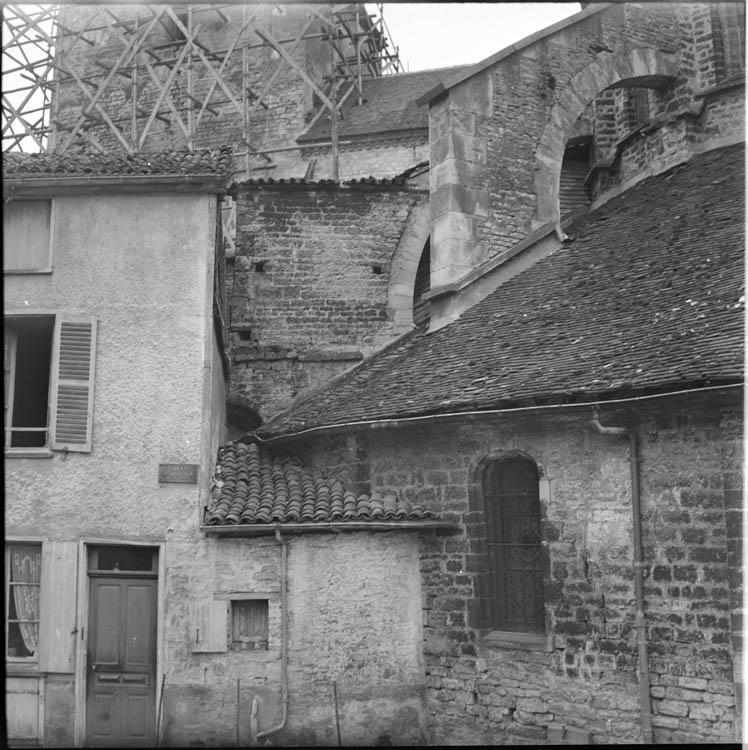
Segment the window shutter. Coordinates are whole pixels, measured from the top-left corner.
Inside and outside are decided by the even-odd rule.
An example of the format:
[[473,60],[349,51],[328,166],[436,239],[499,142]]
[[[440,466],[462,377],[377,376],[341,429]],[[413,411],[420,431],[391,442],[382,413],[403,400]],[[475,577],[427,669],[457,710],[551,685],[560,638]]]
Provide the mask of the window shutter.
[[50,410],[51,424],[51,448],[56,449],[66,449],[72,451],[91,452],[95,352],[96,342],[96,320],[92,318],[77,318],[58,316],[55,325],[55,337],[51,387],[52,393]]
[[191,602],[190,607],[189,619],[191,632],[191,653],[207,653],[226,652],[228,648],[228,612],[229,602],[224,600],[205,600],[198,602]]

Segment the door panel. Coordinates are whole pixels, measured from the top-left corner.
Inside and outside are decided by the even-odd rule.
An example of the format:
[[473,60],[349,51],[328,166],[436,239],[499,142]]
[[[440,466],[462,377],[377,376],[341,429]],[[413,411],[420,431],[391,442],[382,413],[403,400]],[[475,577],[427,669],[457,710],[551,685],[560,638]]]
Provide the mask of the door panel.
[[96,605],[97,619],[95,627],[91,626],[91,634],[95,634],[95,642],[94,646],[95,660],[99,668],[105,665],[116,667],[118,662],[120,619],[120,601],[121,593],[119,585],[96,581]]
[[129,577],[125,574],[112,576],[98,575],[90,577],[89,645],[87,681],[87,744],[93,746],[152,746],[156,739],[155,714],[156,609],[157,580],[153,578]]
[[126,603],[126,628],[125,651],[125,669],[147,669],[150,659],[149,648],[150,644],[148,635],[151,629],[153,614],[151,608],[151,600],[152,586],[133,585],[128,588]]

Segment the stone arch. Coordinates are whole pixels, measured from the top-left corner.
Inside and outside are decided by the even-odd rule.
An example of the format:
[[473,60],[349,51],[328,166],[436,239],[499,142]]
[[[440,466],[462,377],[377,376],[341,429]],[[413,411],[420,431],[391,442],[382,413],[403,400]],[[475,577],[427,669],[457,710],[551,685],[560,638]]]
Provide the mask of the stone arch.
[[387,295],[387,319],[395,324],[396,328],[408,329],[413,326],[413,292],[419,263],[423,249],[430,236],[431,224],[430,203],[415,206],[411,211],[392,258]]
[[577,73],[559,95],[550,113],[548,122],[538,143],[535,162],[535,192],[537,201],[536,216],[539,223],[559,220],[559,185],[561,165],[568,137],[572,134],[576,121],[590,101],[600,92],[613,86],[637,86],[659,87],[676,79],[677,63],[674,55],[646,47],[634,47],[626,52],[618,53],[600,53],[596,60]]

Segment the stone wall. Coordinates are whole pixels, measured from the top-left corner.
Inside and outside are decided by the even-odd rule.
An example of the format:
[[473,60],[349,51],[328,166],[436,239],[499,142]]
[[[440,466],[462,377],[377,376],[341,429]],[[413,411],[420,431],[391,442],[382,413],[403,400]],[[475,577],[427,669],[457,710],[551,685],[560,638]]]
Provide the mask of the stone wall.
[[[336,745],[339,728],[342,745],[420,743],[426,729],[417,540],[412,533],[353,533],[288,536],[288,718],[283,730],[268,737],[273,744]],[[165,641],[164,744],[169,746],[249,744],[252,702],[257,704],[257,728],[262,733],[281,722],[281,549],[273,538],[251,539],[207,539],[197,543],[167,545],[168,567],[166,611],[168,618]],[[250,592],[269,596],[268,649],[199,653],[190,652],[190,603],[233,598]]]
[[427,195],[422,191],[384,185],[262,185],[247,183],[237,189],[237,254],[227,275],[229,281],[232,372],[232,395],[244,400],[265,418],[287,407],[294,398],[350,367],[406,329],[388,313],[388,295],[393,256],[413,209],[426,203]]
[[[496,61],[431,102],[431,177],[433,236],[432,289],[457,281],[476,266],[506,251],[543,223],[558,219],[559,174],[567,139],[578,132],[578,120],[593,111],[593,151],[601,169],[592,174],[594,198],[635,179],[687,159],[691,152],[742,135],[744,119],[737,104],[722,104],[737,94],[702,96],[720,82],[715,71],[715,48],[708,5],[618,4],[601,9],[587,8],[575,21]],[[648,87],[652,128],[632,129],[627,94],[633,86]],[[619,152],[628,149],[630,156],[624,159]]]
[[[208,107],[200,114],[201,104],[186,97],[187,73],[184,65],[171,80],[170,93],[186,127],[190,107],[194,118],[200,117],[191,147],[200,148],[222,145],[244,146],[243,86],[250,92],[245,105],[250,111],[247,123],[250,145],[255,149],[287,146],[305,129],[314,110],[313,89],[270,45],[253,47],[247,56],[247,68],[243,70],[241,53],[234,50],[220,76],[237,104],[233,103],[202,60],[195,61],[192,71],[194,94],[201,102],[213,86],[214,90]],[[62,9],[62,21],[69,29],[80,32],[94,44],[68,39],[62,54],[62,65],[98,85],[121,56],[127,39],[110,16],[93,7],[69,6]],[[143,61],[146,53],[140,53],[136,84],[131,76],[115,75],[98,103],[129,140],[132,134],[132,98],[136,91],[141,110],[137,130],[139,139],[160,95],[159,87],[169,80],[170,66],[157,64],[149,56],[150,72]],[[200,27],[196,38],[206,51],[231,49],[244,18],[240,5],[222,7],[221,12],[194,12],[193,25]],[[268,5],[249,8],[247,15],[255,14],[252,24],[261,26],[277,39],[295,39],[311,16],[306,6]],[[188,148],[188,141],[166,100],[162,100],[142,146],[148,151]],[[317,38],[295,45],[283,45],[295,62],[303,67],[319,86],[329,71],[329,46]],[[56,116],[62,128],[73,126],[90,100],[71,76],[66,74],[56,95]],[[183,43],[167,44],[173,38],[159,21],[148,35],[162,59],[177,60],[184,47]],[[124,147],[96,111],[99,122],[85,123],[95,139],[103,148],[120,150]],[[297,154],[279,154],[272,172],[302,176],[305,166]],[[150,18],[151,13],[143,6],[112,6],[117,19]],[[65,144],[71,131],[60,129],[55,148]],[[268,160],[257,158],[251,162],[256,167],[268,166]],[[209,55],[207,64],[217,69],[222,63]],[[92,149],[90,139],[75,142]],[[261,96],[263,105],[252,106],[256,96]],[[259,37],[252,34],[250,43],[259,44]],[[142,35],[146,22],[140,20],[139,31]],[[237,159],[237,168],[243,168],[244,160]],[[320,33],[314,25],[308,33]],[[172,24],[167,16],[163,24]],[[265,91],[272,75],[272,85]]]
[[[374,490],[395,491],[456,521],[458,531],[451,536],[423,536],[421,551],[422,603],[424,610],[424,648],[431,740],[446,743],[543,743],[553,722],[589,732],[594,743],[641,741],[634,614],[633,543],[629,451],[626,439],[599,435],[586,426],[592,414],[580,408],[566,413],[502,416],[463,426],[448,423],[340,438],[325,438],[306,445],[310,458],[319,465],[342,467],[348,462],[348,476],[368,480]],[[640,468],[645,562],[645,603],[655,742],[736,741],[739,731],[735,693],[740,670],[742,625],[738,601],[743,586],[735,561],[743,533],[734,523],[739,477],[735,470],[740,447],[741,403],[729,398],[687,397],[662,399],[636,409],[603,409],[602,424],[635,426],[640,439]],[[540,467],[544,541],[549,559],[545,583],[547,645],[533,649],[491,645],[477,626],[476,576],[485,566],[483,514],[470,499],[470,486],[480,459],[501,451],[523,453]]]

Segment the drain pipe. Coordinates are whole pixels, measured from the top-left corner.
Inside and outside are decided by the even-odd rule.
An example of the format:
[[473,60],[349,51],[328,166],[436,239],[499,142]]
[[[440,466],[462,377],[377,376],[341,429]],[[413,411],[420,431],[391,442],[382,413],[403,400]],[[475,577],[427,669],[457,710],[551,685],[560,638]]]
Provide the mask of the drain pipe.
[[636,432],[624,427],[603,426],[599,420],[599,414],[595,408],[590,424],[599,434],[628,437],[630,446],[630,457],[634,551],[635,594],[636,604],[635,621],[638,658],[638,669],[643,743],[653,744],[652,715],[647,647],[646,624],[644,609],[644,568],[641,520],[641,509],[639,481],[638,438]]
[[275,539],[281,546],[281,675],[282,718],[279,724],[266,730],[257,733],[256,738],[260,739],[280,731],[284,728],[287,720],[288,710],[288,618],[287,595],[287,540],[281,537],[280,529],[276,526],[275,533]]

